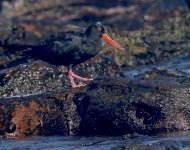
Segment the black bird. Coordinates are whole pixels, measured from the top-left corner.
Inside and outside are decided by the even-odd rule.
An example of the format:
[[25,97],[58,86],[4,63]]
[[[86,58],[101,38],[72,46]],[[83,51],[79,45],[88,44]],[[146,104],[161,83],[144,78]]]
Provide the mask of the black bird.
[[[84,33],[71,32],[67,32],[59,34],[58,36],[52,37],[49,39],[35,46],[29,46],[30,48],[24,51],[24,55],[29,57],[34,58],[40,59],[55,65],[62,65],[69,66],[69,76],[72,88],[73,87],[74,88],[86,85],[85,83],[86,83],[93,79],[90,79],[81,77],[75,74],[72,70],[72,66],[83,62],[93,57],[98,54],[101,48],[102,43],[101,39],[103,39],[107,41],[113,46],[118,49],[119,49],[123,50],[124,49],[120,46],[108,36],[105,32],[105,28],[99,22],[95,24],[88,27]],[[84,84],[78,84],[78,85],[74,82],[74,78],[78,79],[84,82],[82,83]]]

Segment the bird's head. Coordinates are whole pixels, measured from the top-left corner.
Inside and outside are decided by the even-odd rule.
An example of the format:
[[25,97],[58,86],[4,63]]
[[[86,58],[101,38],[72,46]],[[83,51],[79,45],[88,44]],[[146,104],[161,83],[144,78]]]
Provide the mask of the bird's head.
[[123,48],[109,36],[107,35],[104,27],[101,22],[97,22],[97,23],[87,28],[87,29],[85,33],[85,34],[94,36],[99,37],[105,40],[111,45],[116,48],[122,50],[124,50],[124,48]]
[[105,29],[101,22],[98,22],[94,25],[96,29],[101,35],[104,34],[105,34]]

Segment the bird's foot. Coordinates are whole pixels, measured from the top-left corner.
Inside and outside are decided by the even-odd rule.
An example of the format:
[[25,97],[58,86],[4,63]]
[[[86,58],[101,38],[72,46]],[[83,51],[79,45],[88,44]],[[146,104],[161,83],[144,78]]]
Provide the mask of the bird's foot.
[[[72,71],[71,69],[69,72],[69,76],[71,84],[71,85],[73,88],[77,88],[82,87],[88,85],[86,84],[94,79],[91,78],[84,78],[77,75],[73,72]],[[76,84],[74,81],[74,77],[75,78],[81,81],[86,82],[84,83]]]
[[84,83],[77,84],[74,82],[70,84],[72,85],[71,86],[74,88],[78,88],[88,85]]

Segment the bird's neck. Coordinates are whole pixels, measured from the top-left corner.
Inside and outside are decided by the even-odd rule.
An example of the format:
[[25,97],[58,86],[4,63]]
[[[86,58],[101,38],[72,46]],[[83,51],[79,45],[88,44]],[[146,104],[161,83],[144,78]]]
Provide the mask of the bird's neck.
[[101,33],[97,32],[97,30],[93,25],[89,27],[88,27],[86,31],[85,32],[85,36],[87,43],[85,44],[89,45],[89,49],[88,52],[94,55],[95,54],[96,54],[100,51],[102,43],[101,38]]
[[94,34],[85,34],[86,38],[86,40],[90,46],[91,45],[96,46],[97,45],[101,46],[102,43],[100,35],[96,35],[96,33],[92,33]]
[[90,36],[86,36],[85,38],[86,44],[85,42],[86,47],[88,47],[86,50],[86,54],[94,56],[95,54],[96,56],[97,52],[98,54],[101,48],[102,42],[100,38],[95,38]]
[[90,43],[94,43],[98,44],[101,40],[101,38],[99,38],[92,36],[86,36],[86,41],[89,41]]

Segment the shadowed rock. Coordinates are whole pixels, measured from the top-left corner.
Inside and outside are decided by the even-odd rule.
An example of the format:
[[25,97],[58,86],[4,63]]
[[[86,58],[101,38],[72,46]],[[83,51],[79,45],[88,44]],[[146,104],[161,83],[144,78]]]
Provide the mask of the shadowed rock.
[[[80,122],[80,118],[76,110],[76,107],[72,101],[72,96],[77,92],[74,90],[65,91],[61,91],[56,93],[47,93],[41,94],[20,96],[9,98],[0,98],[0,134],[6,137],[11,137],[22,138],[26,136],[37,135],[72,135],[78,133]],[[14,131],[11,126],[12,132],[9,128],[11,123],[14,127]]]
[[81,117],[81,134],[87,135],[85,134],[116,135],[121,135],[131,133],[152,134],[156,133],[173,131],[178,130],[186,130],[190,128],[189,119],[189,111],[190,107],[189,100],[190,96],[189,92],[190,86],[183,83],[185,78],[181,77],[176,78],[177,80],[166,78],[161,80],[157,79],[126,81],[125,79],[117,78],[106,78],[100,78],[92,82],[88,87],[87,93],[76,93],[74,100]]

